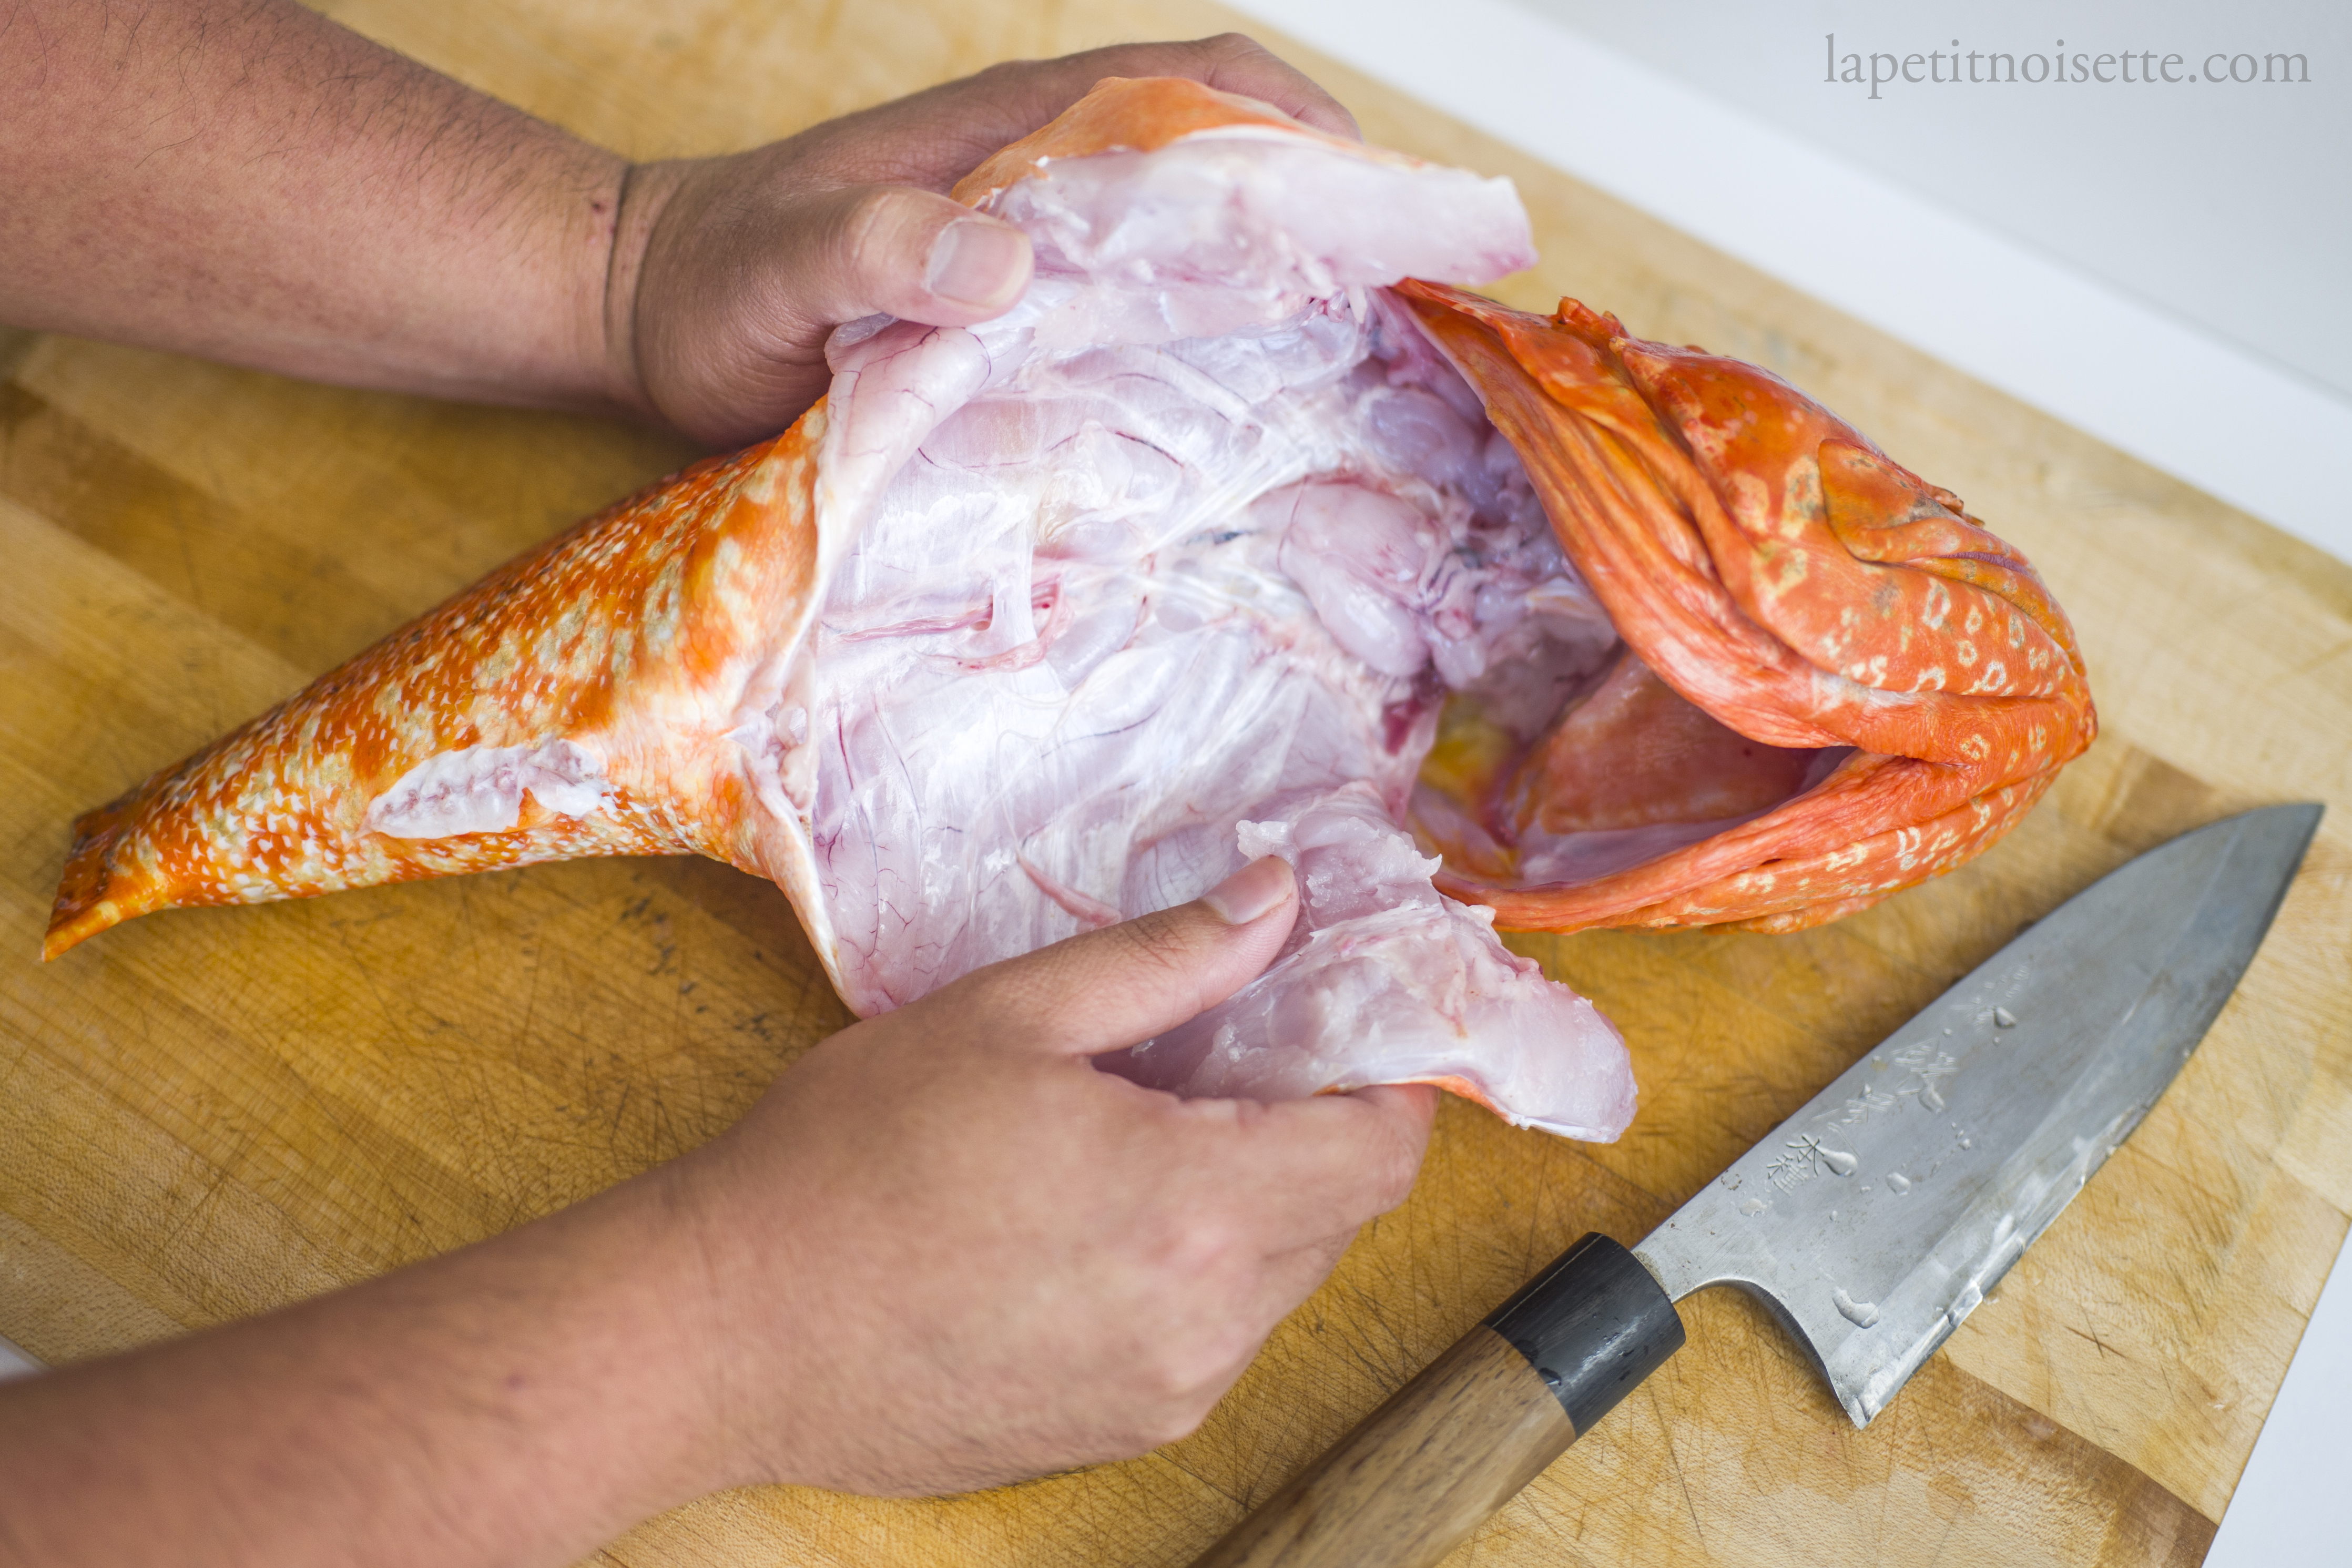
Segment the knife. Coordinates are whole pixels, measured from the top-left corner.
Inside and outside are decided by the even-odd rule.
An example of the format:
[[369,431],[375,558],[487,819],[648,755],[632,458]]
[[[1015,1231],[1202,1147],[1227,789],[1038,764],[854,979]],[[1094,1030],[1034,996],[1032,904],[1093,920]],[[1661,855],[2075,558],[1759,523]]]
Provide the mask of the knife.
[[2254,955],[2316,828],[2323,808],[2307,803],[2252,811],[2185,835],[2126,864],[2038,921],[1843,1073],[1632,1249],[1588,1234],[1195,1562],[1195,1568],[1422,1568],[1444,1557],[1685,1343],[1674,1302],[1709,1285],[1735,1285],[1759,1299],[1806,1350],[1856,1426],[1864,1426],[1977,1305],[2142,1119],[2194,1050]]

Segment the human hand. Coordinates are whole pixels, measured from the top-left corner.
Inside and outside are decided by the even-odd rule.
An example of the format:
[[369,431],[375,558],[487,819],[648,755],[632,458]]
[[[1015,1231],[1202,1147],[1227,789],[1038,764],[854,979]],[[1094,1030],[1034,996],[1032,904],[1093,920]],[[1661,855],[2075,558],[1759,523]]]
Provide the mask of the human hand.
[[1207,899],[994,966],[818,1045],[726,1136],[579,1205],[473,1247],[264,1316],[0,1388],[0,1561],[53,1563],[570,1563],[635,1521],[722,1485],[776,1479],[877,1493],[940,1493],[1138,1453],[1193,1428],[1276,1322],[1323,1278],[1359,1225],[1404,1198],[1428,1135],[1435,1091],[1390,1087],[1280,1104],[1180,1100],[1094,1069],[1087,1057],[1142,1040],[1230,994],[1272,959],[1297,910],[1288,867],[1261,859]]
[[1276,1322],[1321,1281],[1360,1225],[1404,1199],[1422,1157],[1436,1097],[1426,1087],[1381,1088],[1286,1103],[1180,1100],[1094,1069],[1087,1057],[1137,1043],[1217,1002],[1261,971],[1291,929],[1297,904],[1288,867],[1270,858],[1245,868],[1210,899],[1095,932],[982,971],[822,1043],[782,1078],[738,1128],[675,1168],[680,1202],[701,1236],[709,1282],[704,1345],[731,1483],[781,1479],[869,1493],[912,1495],[954,1491],[1139,1453],[1191,1432],[1239,1374]]
[[609,275],[605,335],[615,398],[715,447],[739,445],[784,427],[826,390],[824,342],[835,325],[878,312],[937,325],[968,325],[1000,314],[1016,302],[1030,276],[1030,245],[1017,228],[964,208],[943,193],[992,152],[1040,128],[1105,77],[1181,76],[1268,102],[1318,130],[1355,137],[1349,113],[1304,76],[1244,37],[1231,34],[1195,42],[1116,46],[1045,61],[1014,62],[820,125],[783,141],[740,154],[642,166],[629,174]]

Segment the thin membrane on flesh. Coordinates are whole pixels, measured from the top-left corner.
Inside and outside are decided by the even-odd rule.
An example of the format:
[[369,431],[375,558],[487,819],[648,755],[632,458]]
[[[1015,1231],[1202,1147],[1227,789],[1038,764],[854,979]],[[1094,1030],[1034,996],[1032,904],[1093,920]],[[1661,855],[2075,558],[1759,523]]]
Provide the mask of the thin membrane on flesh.
[[1402,820],[1444,696],[1502,661],[1548,663],[1570,681],[1599,678],[1616,639],[1566,563],[1518,463],[1467,386],[1378,286],[1410,271],[1481,280],[1532,258],[1508,184],[1261,137],[1201,137],[1156,152],[1070,160],[993,200],[1038,240],[1039,280],[1011,315],[971,331],[871,321],[836,335],[827,480],[863,520],[820,608],[796,687],[813,742],[811,829],[845,995],[863,1014],[902,1005],[981,965],[1197,896],[1258,853],[1284,853],[1300,870],[1304,910],[1287,948],[1263,977],[1206,1017],[1106,1065],[1144,1082],[1190,1093],[1286,1098],[1382,1081],[1445,1081],[1516,1121],[1584,1138],[1612,1139],[1632,1117],[1634,1089],[1622,1040],[1599,1012],[1499,945],[1488,915],[1440,897]]
[[558,738],[529,747],[478,746],[435,755],[413,768],[370,804],[366,822],[371,830],[399,838],[426,839],[509,828],[517,824],[526,793],[551,811],[578,818],[595,809],[604,796],[603,760],[583,745]]
[[[1612,1028],[1591,1002],[1544,978],[1538,964],[1508,952],[1494,938],[1492,910],[1447,900],[1430,885],[1439,861],[1423,854],[1364,784],[1281,805],[1271,819],[1238,826],[1242,855],[1280,854],[1297,872],[1303,910],[1286,946],[1267,973],[1193,1021],[1102,1064],[1124,1076],[1192,1095],[1277,1100],[1381,1082],[1440,1082],[1486,1102],[1555,1108],[1549,1114],[1519,1114],[1523,1123],[1577,1139],[1612,1140],[1633,1110],[1630,1079],[1620,1052],[1565,1048],[1570,1042],[1615,1038]],[[1591,1108],[1592,1121],[1565,1120],[1569,1108]]]

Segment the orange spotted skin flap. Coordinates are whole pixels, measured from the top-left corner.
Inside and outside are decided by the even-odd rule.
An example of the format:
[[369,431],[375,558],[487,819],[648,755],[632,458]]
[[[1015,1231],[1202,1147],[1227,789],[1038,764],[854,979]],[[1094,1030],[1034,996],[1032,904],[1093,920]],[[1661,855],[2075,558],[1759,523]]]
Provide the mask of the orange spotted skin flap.
[[[2095,716],[2074,631],[2026,560],[1967,514],[1958,498],[1903,470],[1856,431],[1766,371],[1730,359],[1630,338],[1615,319],[1567,300],[1551,319],[1512,310],[1458,289],[1408,281],[1398,289],[1475,388],[1521,458],[1572,562],[1627,644],[1669,688],[1731,731],[1777,748],[1855,748],[1823,781],[1751,821],[1612,876],[1565,886],[1517,886],[1507,864],[1463,868],[1474,857],[1451,853],[1438,884],[1454,896],[1490,904],[1510,930],[1733,924],[1784,931],[1837,918],[1962,863],[2006,833],[2096,733]],[[1500,756],[1485,778],[1453,777],[1473,814],[1493,814]]]

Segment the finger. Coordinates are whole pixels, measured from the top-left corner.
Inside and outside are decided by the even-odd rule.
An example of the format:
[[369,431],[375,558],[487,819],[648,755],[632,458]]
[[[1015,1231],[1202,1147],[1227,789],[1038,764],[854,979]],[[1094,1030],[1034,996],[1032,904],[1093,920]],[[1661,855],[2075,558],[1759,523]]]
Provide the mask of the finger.
[[[1008,62],[866,113],[927,124],[925,163],[893,176],[944,189],[992,153],[1044,127],[1107,78],[1181,77],[1265,102],[1313,129],[1357,141],[1361,138],[1351,114],[1309,78],[1242,34],[1228,34],[1199,40],[1111,46],[1048,60]],[[838,123],[845,127],[863,118],[854,115]],[[853,148],[844,144],[841,156],[853,156]]]
[[1243,33],[1229,33],[1195,40],[1113,46],[1015,68],[1032,73],[1022,108],[1033,121],[1008,142],[1043,126],[1105,78],[1180,77],[1265,102],[1307,126],[1352,140],[1361,139],[1351,113],[1308,77]]
[[1230,33],[1196,40],[1109,47],[1045,63],[1055,68],[1046,97],[1068,96],[1045,110],[1036,121],[1041,126],[1107,77],[1178,76],[1266,103],[1307,126],[1351,140],[1361,140],[1352,115],[1312,79],[1244,34]]
[[1264,970],[1288,935],[1297,910],[1295,879],[1287,864],[1270,856],[1245,867],[1199,900],[1084,934],[981,971],[936,994],[938,1006],[969,1031],[1024,1048],[1064,1055],[1096,1055],[1139,1044],[1215,1005]]
[[1276,1255],[1347,1233],[1401,1205],[1409,1194],[1424,1154],[1438,1092],[1426,1085],[1390,1085],[1261,1106],[1244,1101],[1191,1101],[1186,1108],[1206,1120],[1223,1119],[1230,1127],[1211,1155],[1223,1190],[1246,1195],[1253,1231],[1265,1255]]
[[1244,34],[1231,33],[1198,41],[1193,47],[1207,56],[1206,68],[1197,79],[1210,86],[1265,101],[1308,127],[1351,140],[1362,139],[1353,114],[1315,81]]
[[829,378],[821,348],[835,325],[882,312],[937,325],[967,325],[1000,314],[1022,295],[1033,266],[1028,240],[1019,230],[929,191],[868,184],[779,197],[757,170],[763,153],[702,165],[670,202],[649,241],[630,339],[650,400],[676,427],[714,444],[736,444],[778,428],[823,392]]
[[894,185],[870,185],[822,194],[799,204],[771,264],[778,279],[789,281],[795,313],[828,326],[878,312],[936,325],[967,325],[1001,314],[1019,299],[1031,278],[1032,254],[1027,236],[1009,224],[980,215],[935,193]]
[[1013,305],[1025,289],[1033,268],[1029,240],[1019,229],[931,192],[901,185],[867,184],[781,196],[728,191],[730,169],[723,168],[673,206],[685,216],[658,229],[654,240],[663,279],[682,279],[691,305],[709,296],[708,308],[679,312],[687,327],[704,327],[725,308],[734,310],[751,343],[799,368],[814,342],[840,323],[883,312],[936,325],[964,325],[989,319]]
[[1250,1321],[1263,1325],[1261,1340],[1320,1287],[1360,1233],[1360,1226],[1352,1228],[1264,1258],[1245,1311]]
[[[1157,1369],[1171,1394],[1161,1409],[1147,1421],[1150,1447],[1188,1436],[1247,1369],[1275,1329],[1320,1285],[1356,1237],[1354,1227],[1270,1256],[1252,1256],[1241,1267],[1244,1271],[1215,1289],[1164,1290],[1140,1310],[1143,1314],[1164,1312],[1163,1321],[1146,1324],[1129,1319],[1146,1332],[1149,1348],[1129,1357],[1129,1364],[1140,1367],[1151,1357],[1165,1357]],[[1187,1283],[1197,1287],[1202,1282],[1196,1274]]]

